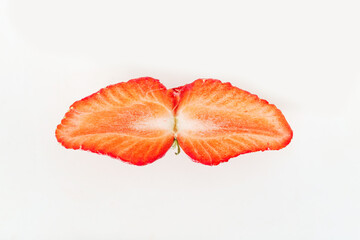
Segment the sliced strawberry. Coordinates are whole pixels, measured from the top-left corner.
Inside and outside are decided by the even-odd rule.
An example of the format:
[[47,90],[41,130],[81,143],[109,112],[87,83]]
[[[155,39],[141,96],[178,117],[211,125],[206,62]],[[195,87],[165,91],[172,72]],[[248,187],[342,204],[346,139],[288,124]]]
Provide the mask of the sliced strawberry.
[[176,138],[184,152],[190,156],[194,161],[209,165],[216,165],[240,154],[251,152],[269,150],[267,149],[276,150],[283,148],[291,141],[292,135],[292,131],[281,111],[271,104],[264,100],[260,99],[255,95],[232,86],[230,83],[222,83],[218,80],[210,79],[199,79],[192,83],[184,86],[180,92],[180,100],[176,112],[177,131]]
[[147,77],[145,78],[134,79],[124,83],[120,83],[109,86],[73,104],[56,130],[56,138],[65,148],[80,149],[87,150],[93,152],[108,155],[136,165],[145,165],[154,161],[164,155],[171,146],[174,140],[174,115],[173,111],[175,102],[172,92],[169,92],[159,81],[152,78]]

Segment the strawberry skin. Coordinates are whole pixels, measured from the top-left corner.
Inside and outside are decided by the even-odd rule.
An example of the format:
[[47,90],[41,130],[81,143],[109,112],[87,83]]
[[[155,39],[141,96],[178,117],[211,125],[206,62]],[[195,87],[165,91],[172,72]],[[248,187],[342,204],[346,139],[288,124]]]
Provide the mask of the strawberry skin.
[[175,114],[177,125],[176,137],[179,144],[186,154],[190,156],[194,161],[209,165],[217,165],[241,154],[252,152],[270,150],[277,150],[283,148],[288,145],[292,138],[292,130],[280,110],[265,100],[260,99],[256,96],[233,86],[229,83],[222,83],[221,81],[212,79],[199,79],[181,88],[179,100]]
[[176,102],[173,96],[173,92],[167,90],[158,80],[148,77],[144,77],[109,86],[73,104],[61,122],[57,127],[56,132],[56,138],[65,148],[86,150],[96,153],[108,155],[136,165],[145,165],[153,162],[163,156],[171,146],[174,140],[174,110]]

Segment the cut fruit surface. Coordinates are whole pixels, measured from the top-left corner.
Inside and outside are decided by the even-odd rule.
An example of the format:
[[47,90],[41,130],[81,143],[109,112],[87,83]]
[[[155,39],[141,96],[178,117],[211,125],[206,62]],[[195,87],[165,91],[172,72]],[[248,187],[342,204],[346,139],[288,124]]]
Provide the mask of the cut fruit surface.
[[181,88],[179,100],[175,115],[177,124],[177,130],[176,137],[180,146],[184,151],[188,155],[195,161],[208,165],[216,165],[240,154],[251,152],[269,150],[277,150],[286,146],[290,141],[292,137],[292,131],[281,111],[271,104],[264,100],[260,99],[256,96],[233,86],[229,83],[222,83],[218,80],[210,79],[200,79]]
[[164,155],[171,146],[174,140],[174,115],[173,111],[175,102],[172,92],[170,92],[156,79],[145,77],[109,86],[73,104],[56,130],[56,138],[65,148],[80,149],[87,150],[93,152],[108,155],[136,165],[145,165],[154,161]]
[[64,147],[74,149],[81,149],[114,157],[135,165],[146,165],[162,157],[173,144],[176,149],[176,154],[180,153],[180,148],[195,161],[208,165],[216,165],[238,155],[251,152],[280,149],[288,145],[292,138],[292,131],[281,111],[274,106],[252,94],[226,83],[212,79],[199,79],[190,84],[167,90],[158,80],[148,77],[144,77],[109,86],[73,104],[59,125],[56,130],[56,138]]

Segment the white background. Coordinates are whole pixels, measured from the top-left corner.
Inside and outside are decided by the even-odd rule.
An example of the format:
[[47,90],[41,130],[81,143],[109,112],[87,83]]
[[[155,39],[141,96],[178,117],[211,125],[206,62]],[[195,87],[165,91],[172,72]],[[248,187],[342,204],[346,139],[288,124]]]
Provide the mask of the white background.
[[[0,107],[0,239],[278,239],[360,239],[360,159],[359,155],[360,53],[360,7],[358,1],[195,1],[96,1],[74,0],[51,1],[45,0],[0,0],[0,78],[1,82]],[[274,104],[283,111],[294,132],[294,137],[289,146],[282,150],[246,154],[215,167],[210,167],[194,163],[183,153],[176,157],[171,149],[165,157],[146,167],[132,166],[108,157],[81,151],[67,150],[57,143],[54,134],[56,126],[72,103],[108,85],[143,76],[158,78],[168,89],[205,77],[217,78],[256,94]]]

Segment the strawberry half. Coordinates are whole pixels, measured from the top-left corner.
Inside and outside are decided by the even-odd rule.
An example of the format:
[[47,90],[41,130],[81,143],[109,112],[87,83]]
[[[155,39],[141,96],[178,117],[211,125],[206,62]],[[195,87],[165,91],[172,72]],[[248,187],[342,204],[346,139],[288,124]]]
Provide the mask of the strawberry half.
[[271,149],[272,150],[278,150],[288,145],[292,137],[292,131],[281,111],[271,104],[264,100],[260,99],[256,96],[233,86],[229,83],[222,83],[218,80],[210,79],[199,79],[192,83],[184,86],[180,92],[179,102],[176,111],[177,132],[176,135],[177,140],[184,152],[191,157],[194,161],[209,165],[216,165],[240,154]]
[[131,80],[125,83],[120,83],[109,86],[73,104],[56,130],[56,136],[58,141],[66,148],[87,150],[93,152],[108,155],[136,165],[145,165],[150,163],[163,156],[171,146],[174,140],[174,115],[173,110],[176,103],[172,93],[167,90],[159,81],[152,78],[147,77]]

